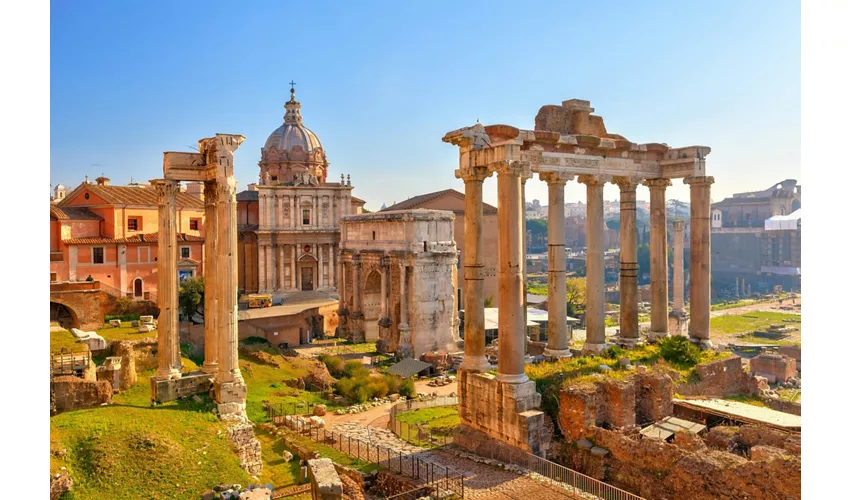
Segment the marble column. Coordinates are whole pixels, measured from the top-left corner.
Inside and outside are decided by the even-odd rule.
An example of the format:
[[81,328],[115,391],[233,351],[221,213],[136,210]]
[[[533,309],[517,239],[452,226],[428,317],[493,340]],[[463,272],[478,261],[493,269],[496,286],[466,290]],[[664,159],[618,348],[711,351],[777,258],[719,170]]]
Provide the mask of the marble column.
[[521,189],[521,216],[522,220],[521,235],[521,246],[522,256],[521,260],[522,268],[522,311],[525,336],[528,337],[527,304],[527,230],[526,205],[526,198],[525,193],[526,181],[533,176],[529,168],[520,173]]
[[704,348],[709,348],[712,344],[710,340],[710,303],[711,289],[710,214],[711,210],[710,192],[711,184],[715,183],[712,176],[687,177],[684,182],[690,186],[690,225],[690,315],[689,334],[690,340]]
[[684,238],[685,221],[681,220],[676,220],[673,224],[674,235],[673,262],[673,313],[681,314],[684,313]]
[[521,176],[523,168],[520,164],[503,162],[495,165],[491,168],[497,172],[498,206],[498,265],[499,269],[498,364],[497,380],[507,383],[522,383],[528,381],[525,371],[526,326],[523,313],[523,252],[521,247],[524,240],[522,233],[523,219]]
[[650,275],[651,297],[651,317],[650,338],[654,340],[669,336],[668,329],[668,277],[666,189],[672,182],[668,179],[650,179],[643,183],[650,188]]
[[605,328],[604,251],[604,210],[603,187],[608,178],[600,175],[580,175],[578,181],[586,185],[587,191],[586,242],[587,247],[586,256],[586,312],[585,316],[586,338],[583,351],[592,352],[598,352],[606,349],[610,346],[606,343]]
[[215,392],[220,414],[235,413],[243,413],[247,389],[238,364],[238,313],[237,294],[238,276],[236,219],[237,215],[236,188],[236,180],[232,177],[226,177],[218,181],[218,209],[217,213],[219,238],[216,245],[217,257],[216,261],[220,268],[214,290],[219,305],[217,323],[219,330],[219,369],[215,384]]
[[182,369],[179,345],[178,314],[179,310],[178,293],[178,279],[177,262],[178,258],[176,206],[176,196],[179,190],[179,182],[167,180],[154,180],[154,184],[158,195],[158,224],[157,269],[158,276],[157,289],[158,305],[160,312],[158,319],[158,366],[155,378],[160,379],[171,379],[180,378]]
[[407,283],[408,275],[406,263],[402,262],[400,268],[400,315],[398,329],[399,327],[399,343],[396,349],[395,354],[397,358],[402,359],[412,357],[414,353],[410,331],[409,318],[409,311],[408,288]]
[[346,282],[346,266],[343,254],[340,251],[339,256],[339,284],[338,291],[340,308],[347,311]]
[[318,256],[317,287],[316,285],[316,289],[324,287],[324,267],[323,263],[324,259],[323,255],[324,251],[324,245],[320,244],[315,244],[316,252]]
[[482,257],[483,245],[483,207],[482,190],[484,180],[493,174],[485,167],[472,167],[454,172],[457,178],[463,179],[465,188],[464,239],[463,265],[464,266],[464,359],[459,368],[465,370],[487,372],[491,367],[485,355],[484,278],[484,266]]
[[558,172],[540,173],[540,179],[548,184],[548,318],[548,342],[543,356],[555,358],[570,357],[568,328],[567,319],[566,282],[565,227],[564,204],[564,191],[566,182],[574,177]]
[[270,265],[268,273],[269,275],[268,280],[270,284],[269,289],[270,292],[276,290],[279,286],[279,282],[277,278],[277,268],[279,263],[277,256],[277,245],[273,243],[270,243],[267,249],[269,253],[269,258],[268,260]]
[[217,252],[216,245],[218,232],[217,227],[217,209],[218,191],[215,181],[205,181],[204,186],[205,216],[205,233],[204,244],[205,256],[210,259],[204,262],[212,265],[205,265],[204,273],[205,287],[210,288],[210,293],[204,293],[204,361],[202,369],[205,373],[216,374],[218,370],[218,346],[219,342],[217,322],[218,316],[217,312],[219,307],[216,301],[216,296],[212,289],[217,281],[218,271],[213,259],[217,259]]
[[625,177],[618,177],[613,180],[620,187],[620,315],[619,319],[620,331],[617,344],[627,347],[634,347],[639,341],[639,306],[637,248],[636,197],[636,188],[639,183],[637,179]]

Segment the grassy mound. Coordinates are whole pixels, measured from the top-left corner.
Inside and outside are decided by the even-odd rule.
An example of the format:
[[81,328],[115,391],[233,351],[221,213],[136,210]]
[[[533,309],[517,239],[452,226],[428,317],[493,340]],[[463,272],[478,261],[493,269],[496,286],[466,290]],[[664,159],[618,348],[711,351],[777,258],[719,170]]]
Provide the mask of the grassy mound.
[[412,426],[418,426],[427,427],[433,435],[451,435],[452,430],[460,424],[457,406],[445,406],[441,407],[423,408],[399,414],[396,418],[401,422],[406,423]]

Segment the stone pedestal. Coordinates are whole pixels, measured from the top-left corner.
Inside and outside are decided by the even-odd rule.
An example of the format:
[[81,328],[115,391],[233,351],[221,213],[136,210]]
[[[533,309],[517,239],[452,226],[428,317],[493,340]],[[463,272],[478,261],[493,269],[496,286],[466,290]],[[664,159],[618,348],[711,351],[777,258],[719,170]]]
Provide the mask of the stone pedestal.
[[680,312],[674,311],[670,313],[668,320],[668,331],[670,335],[677,335],[682,336],[687,334],[688,330],[689,315],[683,311]]
[[387,317],[383,317],[378,321],[379,333],[379,338],[376,343],[376,350],[381,353],[391,353],[394,347],[392,342],[390,329],[391,325],[391,320]]
[[[349,314],[348,309],[342,308],[338,310],[338,315],[339,321],[337,330],[336,334],[337,338],[342,339],[347,339],[349,332]],[[343,304],[342,300],[340,303]]]
[[401,359],[413,357],[414,351],[411,340],[411,328],[406,324],[401,324],[399,327],[399,334],[400,340],[395,352],[396,358]]
[[538,409],[541,402],[541,395],[536,392],[536,385],[532,380],[520,383],[502,382],[490,373],[477,373],[461,370],[458,376],[458,389],[460,394],[458,411],[462,424],[454,431],[455,444],[474,452],[482,447],[507,445],[540,456],[545,456],[549,448],[552,436],[544,424],[544,413]]
[[362,312],[353,312],[349,315],[348,324],[348,329],[347,338],[350,342],[357,343],[361,343],[365,342],[364,318]]

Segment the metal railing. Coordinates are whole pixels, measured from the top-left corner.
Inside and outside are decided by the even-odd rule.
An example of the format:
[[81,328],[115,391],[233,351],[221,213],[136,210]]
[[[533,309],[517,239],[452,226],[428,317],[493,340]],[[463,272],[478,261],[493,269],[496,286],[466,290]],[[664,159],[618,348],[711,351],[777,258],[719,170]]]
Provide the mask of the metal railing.
[[287,403],[266,404],[266,412],[270,421],[276,424],[283,424],[286,416],[305,415],[311,415],[315,407],[315,403],[305,402],[293,402]]
[[476,452],[477,455],[518,466],[556,482],[562,483],[571,487],[593,495],[604,500],[646,500],[641,497],[551,461],[520,450],[509,450],[502,447],[488,447],[490,450]]
[[439,486],[440,490],[448,497],[453,494],[460,498],[464,498],[465,475],[455,470],[421,458],[414,453],[403,453],[384,446],[375,444],[312,425],[309,421],[305,421],[290,417],[284,424],[288,427],[318,443],[324,444],[352,457],[381,466],[388,470],[415,480],[422,480],[429,486]]
[[435,498],[445,500],[453,498],[459,498],[455,492],[441,488],[440,484],[436,484],[434,485],[427,485],[419,487],[387,497],[385,500],[418,500],[424,497],[427,498]]
[[80,376],[85,368],[89,366],[91,358],[91,353],[89,350],[72,352],[66,348],[62,348],[59,353],[51,353],[51,377],[66,375],[71,375]]
[[415,445],[431,447],[444,446],[453,442],[452,434],[433,433],[428,425],[413,425],[398,420],[397,415],[423,408],[454,406],[458,406],[458,397],[440,396],[435,398],[410,400],[397,402],[391,407],[388,428],[399,438]]

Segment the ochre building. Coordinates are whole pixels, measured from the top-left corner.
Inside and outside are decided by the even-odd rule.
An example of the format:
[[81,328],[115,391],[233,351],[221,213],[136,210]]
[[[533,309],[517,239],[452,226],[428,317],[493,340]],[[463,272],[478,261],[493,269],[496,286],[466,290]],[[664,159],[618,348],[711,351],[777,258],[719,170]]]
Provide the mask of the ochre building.
[[302,124],[301,104],[295,100],[293,88],[290,100],[285,104],[284,123],[270,134],[261,151],[259,183],[237,195],[238,250],[239,290],[248,293],[271,293],[278,299],[303,291],[335,291],[338,280],[337,264],[339,258],[340,218],[346,215],[361,213],[365,202],[352,196],[350,178],[341,177],[339,182],[329,182],[329,162],[318,136]]

